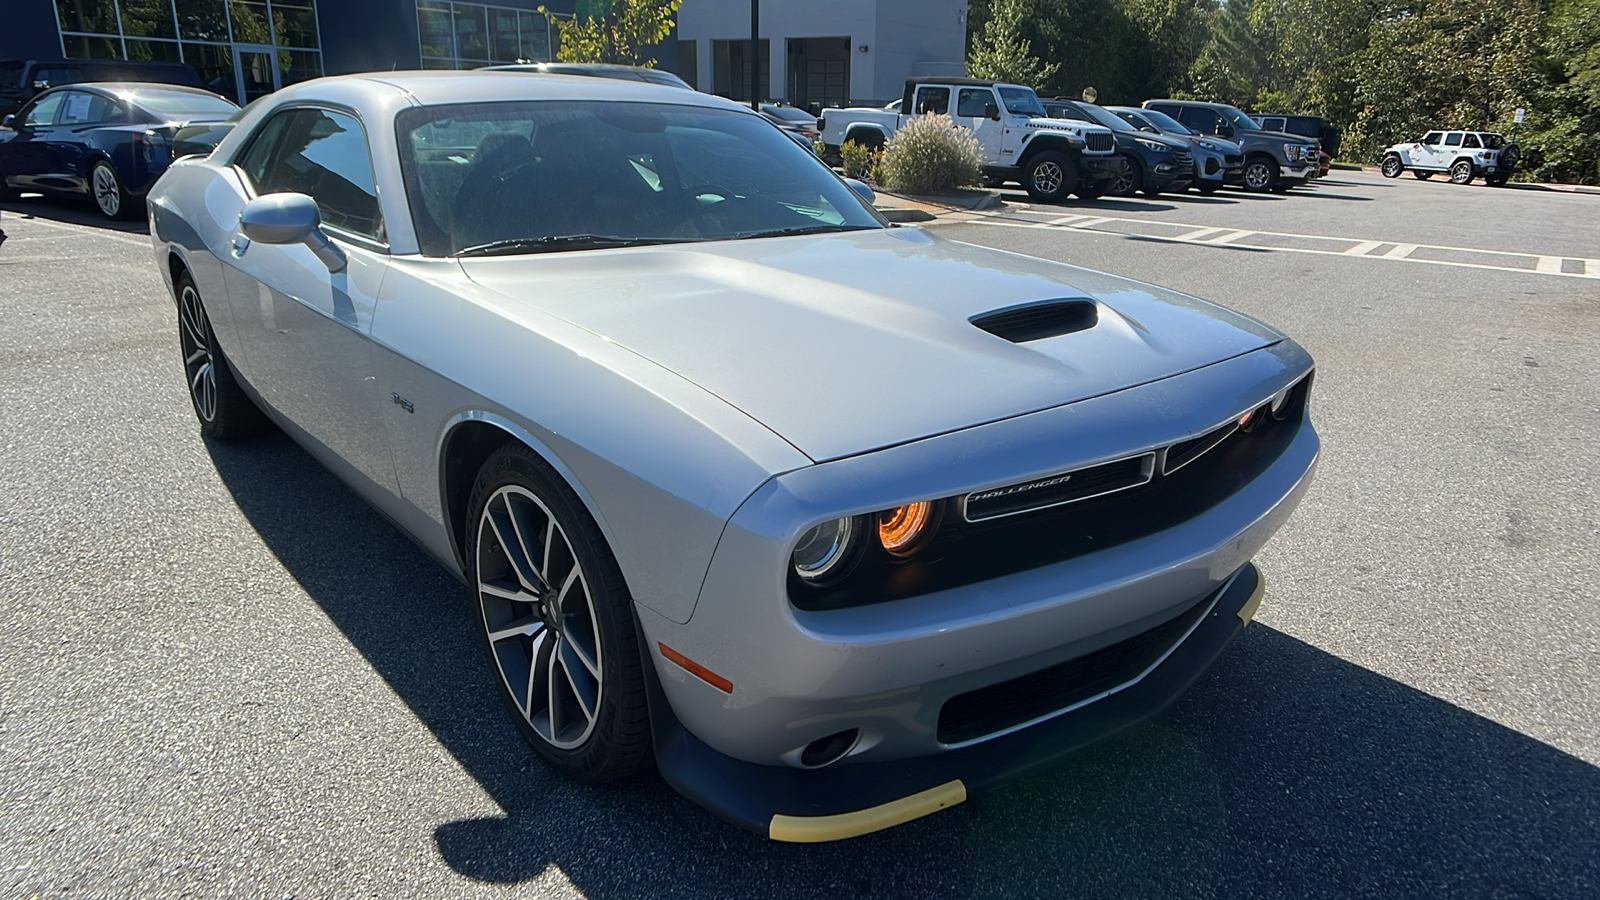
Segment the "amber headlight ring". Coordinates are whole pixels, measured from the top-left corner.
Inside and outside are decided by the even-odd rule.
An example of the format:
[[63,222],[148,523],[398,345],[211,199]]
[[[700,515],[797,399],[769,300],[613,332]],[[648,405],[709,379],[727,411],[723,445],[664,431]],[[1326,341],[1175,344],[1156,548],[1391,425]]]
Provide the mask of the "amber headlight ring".
[[880,545],[891,558],[898,561],[909,559],[926,546],[938,530],[945,504],[943,500],[915,502],[880,512],[876,516],[876,534]]

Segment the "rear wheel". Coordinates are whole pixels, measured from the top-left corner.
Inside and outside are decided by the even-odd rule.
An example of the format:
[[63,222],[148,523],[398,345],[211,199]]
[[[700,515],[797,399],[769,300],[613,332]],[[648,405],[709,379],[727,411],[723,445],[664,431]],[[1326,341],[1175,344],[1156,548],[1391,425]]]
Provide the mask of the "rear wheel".
[[97,208],[106,218],[115,220],[128,218],[135,214],[135,200],[126,194],[114,169],[108,162],[102,160],[95,163],[91,170],[90,182],[92,197]]
[[520,731],[542,757],[569,778],[586,783],[609,782],[634,773],[649,759],[650,737],[644,678],[630,596],[619,568],[597,527],[571,489],[547,463],[522,445],[511,445],[493,454],[481,470],[473,489],[468,547],[488,657],[499,678],[500,692]]
[[1256,156],[1246,161],[1244,172],[1244,187],[1246,191],[1260,193],[1272,190],[1278,184],[1279,170],[1276,161],[1266,156]]
[[1451,183],[1462,185],[1470,184],[1474,177],[1473,165],[1470,161],[1463,159],[1452,164],[1449,179]]
[[266,418],[239,386],[217,343],[202,301],[189,273],[183,271],[175,280],[178,304],[181,349],[189,394],[204,435],[219,440],[234,440],[259,433],[267,423]]
[[1036,154],[1024,167],[1023,184],[1031,199],[1042,202],[1056,202],[1065,198],[1077,186],[1076,167],[1073,160],[1060,151],[1048,150]]
[[1144,178],[1142,167],[1138,161],[1130,157],[1123,157],[1123,170],[1111,184],[1107,192],[1115,196],[1130,196],[1143,188]]
[[1405,168],[1403,163],[1398,155],[1391,155],[1384,158],[1381,168],[1382,175],[1387,178],[1397,178],[1404,172]]

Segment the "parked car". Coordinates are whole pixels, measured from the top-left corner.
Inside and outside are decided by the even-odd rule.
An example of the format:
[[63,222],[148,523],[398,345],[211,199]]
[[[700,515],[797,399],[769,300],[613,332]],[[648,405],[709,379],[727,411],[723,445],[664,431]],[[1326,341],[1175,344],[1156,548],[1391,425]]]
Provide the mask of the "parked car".
[[1019,181],[1035,201],[1054,202],[1072,194],[1095,199],[1108,191],[1124,169],[1111,129],[1094,123],[1049,118],[1032,88],[977,79],[928,76],[907,78],[900,111],[872,108],[827,109],[817,123],[826,148],[824,159],[837,163],[840,146],[849,141],[871,148],[881,147],[907,120],[926,114],[949,115],[955,123],[972,130],[980,146],[984,173],[990,186]]
[[158,83],[200,88],[205,87],[194,67],[183,63],[118,60],[60,59],[56,60],[0,60],[0,116],[16,113],[26,102],[49,88],[88,82],[125,82]]
[[0,198],[13,199],[21,192],[34,191],[50,196],[87,197],[108,218],[134,217],[140,213],[140,200],[173,159],[171,143],[175,133],[190,122],[222,120],[239,109],[232,101],[200,89],[160,84],[128,83],[86,83],[48,90],[26,104],[21,111],[0,121]]
[[534,63],[500,64],[481,67],[484,71],[508,71],[597,77],[629,81],[635,81],[693,90],[682,78],[668,71],[651,68],[616,64],[540,62]]
[[759,110],[781,129],[795,133],[813,142],[818,137],[817,118],[804,110],[795,107],[779,104],[762,103]]
[[196,121],[182,126],[174,132],[171,142],[171,154],[174,159],[189,155],[210,153],[250,110],[267,99],[271,95],[265,95],[236,110],[225,119],[218,121]]
[[1287,133],[1316,139],[1322,151],[1337,157],[1341,140],[1340,130],[1321,117],[1309,115],[1274,113],[1271,114],[1252,114],[1251,118],[1265,130]]
[[1158,111],[1131,107],[1110,106],[1105,108],[1137,129],[1148,134],[1158,134],[1188,142],[1195,164],[1196,177],[1192,186],[1202,193],[1212,193],[1226,184],[1242,184],[1243,158],[1239,145],[1216,136],[1199,135],[1176,120]]
[[1307,412],[1313,361],[1295,342],[1242,314],[1146,284],[892,227],[819,160],[749,109],[712,95],[597,79],[514,79],[465,71],[331,77],[289,86],[246,115],[210,156],[178,160],[151,192],[153,262],[175,297],[185,381],[204,435],[234,440],[270,418],[468,585],[491,672],[514,723],[551,767],[581,782],[607,782],[654,762],[669,784],[727,820],[777,840],[820,841],[865,833],[931,813],[1155,714],[1184,691],[1253,617],[1264,587],[1251,558],[1289,516],[1311,482],[1319,444]]
[[1469,184],[1475,177],[1482,177],[1488,186],[1503,186],[1515,171],[1519,160],[1518,148],[1500,133],[1463,131],[1430,131],[1417,141],[1393,145],[1384,152],[1380,169],[1386,177],[1395,178],[1409,169],[1419,179],[1426,179],[1437,173],[1448,173],[1450,182],[1458,184]]
[[1113,184],[1109,193],[1119,196],[1128,196],[1141,191],[1151,196],[1170,191],[1183,191],[1193,182],[1195,170],[1193,157],[1188,142],[1142,132],[1113,113],[1093,104],[1059,97],[1043,102],[1047,115],[1056,118],[1073,119],[1103,125],[1113,130],[1118,152],[1126,163],[1123,173]]
[[1226,104],[1183,100],[1159,99],[1146,101],[1142,107],[1164,113],[1200,134],[1217,136],[1239,143],[1244,155],[1243,188],[1250,192],[1284,191],[1313,179],[1318,171],[1319,144],[1302,136],[1264,130],[1252,119],[1236,108]]

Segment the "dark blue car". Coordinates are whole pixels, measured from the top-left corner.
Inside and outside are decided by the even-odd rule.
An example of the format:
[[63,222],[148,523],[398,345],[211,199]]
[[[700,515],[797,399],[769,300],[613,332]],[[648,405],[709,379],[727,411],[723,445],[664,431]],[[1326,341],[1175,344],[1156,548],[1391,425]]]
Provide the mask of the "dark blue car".
[[0,200],[15,199],[20,192],[37,192],[50,196],[88,197],[108,219],[138,216],[144,195],[173,159],[172,138],[179,128],[191,123],[224,120],[238,110],[237,104],[204,90],[170,85],[139,83],[81,83],[42,92],[14,115],[5,116],[0,131]]

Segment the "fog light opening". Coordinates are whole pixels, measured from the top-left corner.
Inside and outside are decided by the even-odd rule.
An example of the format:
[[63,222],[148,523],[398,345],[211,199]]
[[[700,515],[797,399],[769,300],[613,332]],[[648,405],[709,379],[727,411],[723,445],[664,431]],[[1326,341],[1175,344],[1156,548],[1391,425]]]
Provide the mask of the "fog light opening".
[[856,745],[860,736],[859,729],[852,728],[813,741],[804,748],[799,757],[799,764],[805,768],[819,768],[829,765],[848,754]]

